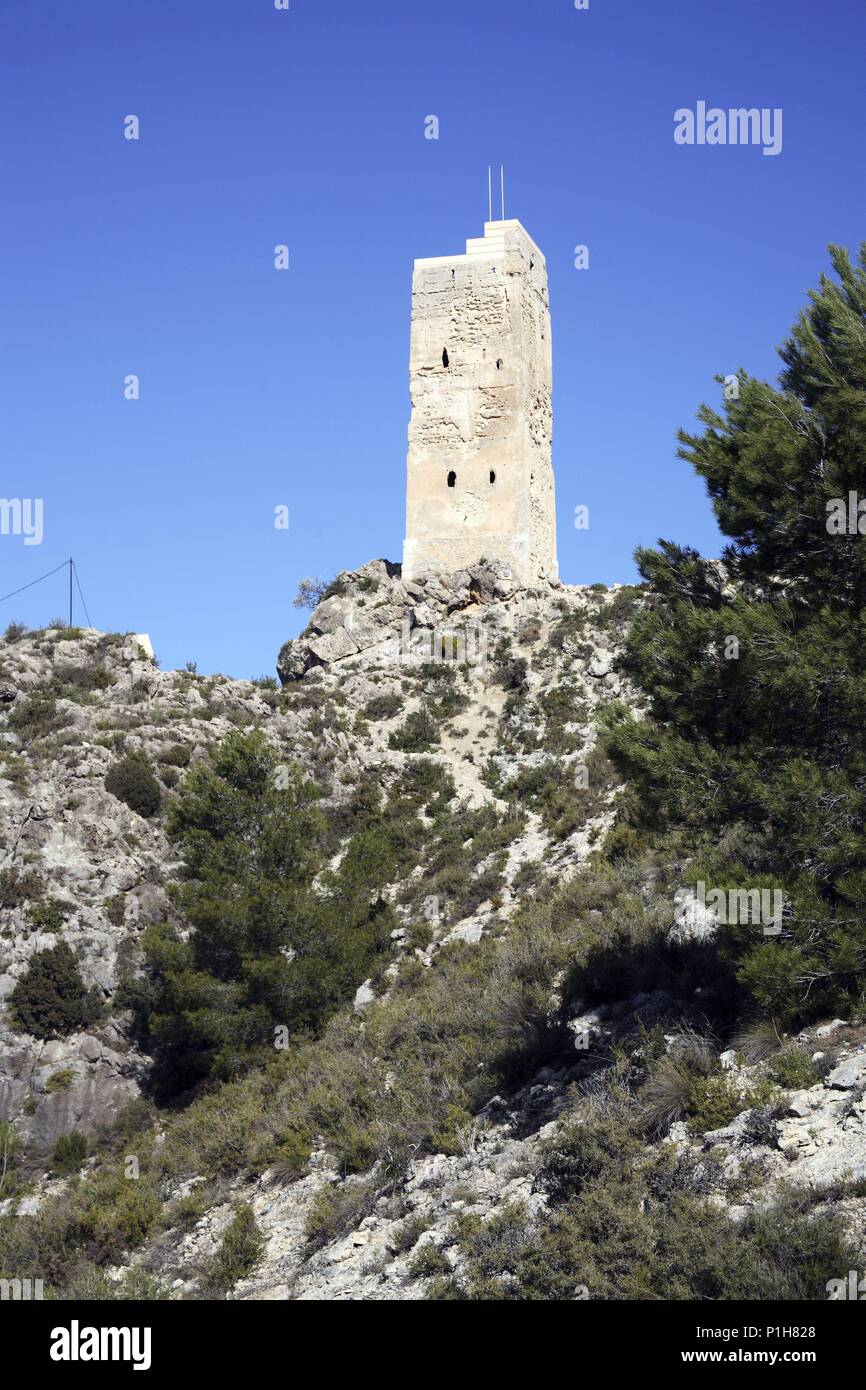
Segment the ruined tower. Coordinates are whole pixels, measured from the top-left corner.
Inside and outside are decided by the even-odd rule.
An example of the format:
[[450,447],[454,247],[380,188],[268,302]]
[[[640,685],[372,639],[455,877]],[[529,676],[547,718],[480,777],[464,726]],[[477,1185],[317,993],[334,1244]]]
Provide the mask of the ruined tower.
[[465,255],[416,260],[414,268],[410,358],[411,411],[407,475],[407,515],[402,576],[409,579],[423,571],[451,572],[489,558],[506,564],[516,582],[529,587],[557,577],[554,485],[551,458],[552,417],[551,402],[552,378],[551,335],[545,258],[518,220],[486,222],[483,237],[468,240]]

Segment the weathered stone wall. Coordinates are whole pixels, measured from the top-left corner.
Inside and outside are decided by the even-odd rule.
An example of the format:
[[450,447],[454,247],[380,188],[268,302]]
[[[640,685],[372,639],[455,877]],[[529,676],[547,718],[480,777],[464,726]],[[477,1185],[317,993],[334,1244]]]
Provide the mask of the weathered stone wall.
[[402,574],[410,580],[421,571],[451,572],[490,558],[507,564],[517,582],[526,587],[557,578],[554,489],[551,455],[552,417],[552,355],[545,258],[517,220],[485,224],[485,237],[468,241],[466,255],[415,261],[410,364],[411,413],[407,478],[407,523]]

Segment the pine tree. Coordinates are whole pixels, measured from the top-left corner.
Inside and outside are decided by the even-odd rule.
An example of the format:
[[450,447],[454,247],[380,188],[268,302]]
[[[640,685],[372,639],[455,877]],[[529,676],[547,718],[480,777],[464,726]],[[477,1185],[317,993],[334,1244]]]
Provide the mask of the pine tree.
[[690,827],[696,834],[742,823],[754,836],[753,871],[775,874],[791,900],[782,935],[768,942],[757,928],[729,932],[721,944],[736,957],[740,981],[761,1007],[791,1021],[861,1001],[866,950],[866,471],[866,243],[855,266],[842,248],[830,248],[837,281],[823,277],[780,352],[784,366],[777,388],[741,373],[722,414],[706,405],[699,411],[703,434],[680,433],[680,454],[704,478],[720,528],[729,539],[720,564],[667,541],[636,555],[649,597],[630,634],[623,666],[649,697],[646,719],[615,707],[608,720],[609,752],[636,792],[634,818],[645,825]]
[[387,835],[376,831],[376,807],[372,807],[370,829],[350,839],[338,873],[329,873],[325,863],[335,847],[313,783],[296,766],[280,764],[272,747],[259,732],[231,735],[187,776],[168,812],[168,830],[184,860],[184,878],[175,896],[189,929],[183,933],[166,923],[149,928],[143,941],[151,976],[144,985],[127,985],[125,1000],[137,1010],[142,1041],[156,1053],[155,1087],[166,1094],[185,1090],[212,1076],[226,1079],[274,1055],[275,1038],[314,1033],[339,1004],[345,1001],[369,973],[395,924],[378,891],[393,851]]

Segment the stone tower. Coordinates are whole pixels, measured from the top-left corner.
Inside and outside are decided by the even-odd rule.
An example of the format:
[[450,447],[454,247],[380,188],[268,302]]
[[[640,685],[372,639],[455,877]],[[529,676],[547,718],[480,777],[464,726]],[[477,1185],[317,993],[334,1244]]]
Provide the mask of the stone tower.
[[468,240],[465,255],[416,260],[414,267],[410,360],[411,413],[407,473],[407,517],[403,564],[404,580],[424,571],[450,572],[490,558],[503,562],[520,585],[530,587],[557,577],[554,482],[551,458],[552,416],[552,361],[546,259],[517,219],[485,223],[484,237]]

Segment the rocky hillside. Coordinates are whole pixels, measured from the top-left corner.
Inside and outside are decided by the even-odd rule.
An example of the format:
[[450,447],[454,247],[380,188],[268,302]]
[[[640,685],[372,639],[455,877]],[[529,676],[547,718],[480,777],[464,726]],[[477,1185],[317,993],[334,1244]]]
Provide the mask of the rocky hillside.
[[[0,1110],[11,1167],[0,1197],[0,1273],[38,1237],[40,1251],[74,1227],[81,1235],[81,1269],[67,1278],[66,1294],[258,1298],[509,1297],[642,1297],[638,1282],[617,1290],[594,1253],[605,1241],[562,1224],[559,1201],[604,1176],[634,1219],[632,1265],[659,1244],[662,1219],[673,1196],[708,1205],[721,1224],[709,1244],[744,1239],[772,1292],[760,1213],[795,1185],[795,1221],[839,1218],[838,1240],[859,1238],[866,1201],[866,1034],[842,1019],[794,1039],[755,1030],[734,1040],[701,1033],[700,955],[714,936],[714,922],[677,919],[675,893],[683,862],[634,855],[633,832],[614,823],[622,788],[597,743],[597,714],[613,699],[639,705],[614,662],[639,590],[593,586],[520,591],[494,564],[403,585],[398,567],[379,560],[333,582],[300,637],[281,648],[277,683],[159,671],[146,638],[61,629],[8,635],[0,651]],[[362,789],[395,799],[412,784],[420,839],[413,862],[377,890],[394,918],[385,950],[315,1037],[302,1036],[273,1064],[162,1111],[149,1100],[150,1054],[134,998],[145,971],[141,936],[160,922],[189,933],[175,890],[184,875],[166,811],[186,779],[230,734],[262,729],[278,767],[299,766],[316,782],[337,835],[329,873],[346,855]],[[65,1018],[52,1015],[37,957],[71,985]],[[534,1273],[531,1252],[564,1238],[584,1254]],[[650,937],[677,955],[666,985],[640,963]],[[607,1156],[596,1173],[583,1150]]]
[[[390,736],[421,709],[438,676],[424,675],[436,624],[471,642],[467,658],[441,665],[453,680],[448,714],[438,718],[434,757],[452,772],[461,801],[505,807],[481,777],[492,757],[505,779],[546,760],[542,747],[522,758],[499,749],[498,730],[508,695],[492,654],[503,640],[531,666],[526,685],[544,699],[575,662],[568,641],[551,649],[548,639],[566,612],[595,612],[614,595],[564,589],[512,598],[509,583],[487,570],[456,576],[453,590],[436,581],[404,591],[397,568],[380,561],[337,581],[335,594],[318,605],[305,636],[281,649],[278,671],[288,689],[278,697],[275,681],[245,682],[158,669],[147,638],[50,627],[0,646],[0,831],[2,886],[0,1001],[8,997],[33,955],[64,940],[75,952],[87,987],[97,992],[110,1011],[97,1030],[45,1042],[0,1024],[0,1105],[26,1139],[47,1145],[69,1129],[96,1126],[139,1088],[144,1064],[110,1007],[121,975],[136,968],[136,943],[145,925],[174,916],[167,888],[176,869],[159,812],[144,817],[106,789],[106,775],[125,755],[143,754],[167,798],[187,768],[234,729],[262,725],[284,758],[301,764],[327,786],[331,800],[345,797],[368,768],[385,786],[412,753],[389,747]],[[610,673],[610,635],[599,628],[583,639],[587,707],[617,691],[617,678]],[[522,865],[551,848],[538,813],[530,813],[527,832],[512,844],[499,911],[508,912],[513,896],[509,886]],[[563,764],[577,763],[592,743],[591,721],[585,719],[572,735]],[[592,822],[552,848],[563,863],[584,852]],[[482,930],[484,916],[472,914],[449,929],[470,939]],[[71,1072],[60,1087],[50,1079]]]
[[[239,1184],[171,1250],[163,1275],[199,1267],[221,1242],[240,1201],[248,1203],[267,1242],[261,1263],[235,1287],[233,1297],[248,1299],[408,1299],[428,1297],[433,1279],[445,1277],[470,1288],[479,1282],[477,1229],[490,1228],[510,1249],[497,1273],[503,1284],[483,1296],[506,1297],[514,1245],[542,1243],[551,1200],[551,1156],[561,1161],[575,1128],[585,1123],[590,1134],[608,1102],[590,1082],[580,1097],[568,1085],[593,1069],[566,1066],[541,1068],[530,1085],[507,1098],[493,1096],[459,1135],[458,1151],[418,1156],[397,1190],[378,1193],[363,1176],[346,1178],[325,1149],[312,1153],[307,1174],[286,1187],[267,1171],[256,1183]],[[866,1196],[866,1031],[835,1021],[797,1040],[807,1060],[815,1059],[813,1077],[784,1077],[771,1098],[766,1066],[751,1065],[727,1052],[722,1065],[741,1101],[733,1122],[701,1133],[679,1120],[663,1142],[670,1148],[674,1182],[709,1197],[730,1223],[742,1223],[781,1192],[794,1191],[805,1208],[838,1216],[862,1251]],[[589,1027],[595,1049],[605,1055],[612,1035],[632,1036],[636,1026],[658,1017],[662,1001],[636,997],[616,1011],[620,1017],[574,1019],[577,1034]],[[556,1291],[559,1296],[581,1299],[599,1295],[581,1280]],[[176,1274],[178,1292],[193,1295],[196,1283]],[[609,1297],[626,1297],[626,1286],[607,1290]],[[674,1052],[682,1040],[672,1033],[668,1041]],[[317,1251],[310,1231],[325,1242]],[[821,1286],[813,1296],[828,1296]]]

